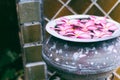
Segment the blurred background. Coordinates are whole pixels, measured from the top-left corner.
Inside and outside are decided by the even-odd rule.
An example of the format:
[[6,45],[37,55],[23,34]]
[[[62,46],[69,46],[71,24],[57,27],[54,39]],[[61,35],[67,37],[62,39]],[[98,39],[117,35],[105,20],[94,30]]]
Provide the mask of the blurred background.
[[[44,28],[46,23],[53,19],[63,16],[67,15],[84,14],[88,14],[101,16],[105,16],[109,18],[113,19],[119,22],[120,22],[120,13],[119,15],[120,9],[120,0],[53,0],[27,0],[0,0],[0,38],[0,80],[17,80],[21,79],[25,74],[25,80],[45,80],[47,71],[46,70],[46,66],[43,61],[41,57],[43,41],[49,36],[49,34],[45,32]],[[114,72],[115,76],[114,80],[120,80],[120,71],[118,67]],[[43,3],[39,3],[38,1],[42,1],[43,1]],[[43,20],[45,24],[42,23]],[[30,1],[33,1],[33,2],[28,2]]]
[[0,14],[0,38],[1,36],[0,41],[0,80],[16,80],[21,76],[22,78],[23,74],[23,64],[21,52],[20,43],[18,34],[19,30],[17,17],[16,8],[16,1],[14,0],[0,0],[0,11],[1,9]]

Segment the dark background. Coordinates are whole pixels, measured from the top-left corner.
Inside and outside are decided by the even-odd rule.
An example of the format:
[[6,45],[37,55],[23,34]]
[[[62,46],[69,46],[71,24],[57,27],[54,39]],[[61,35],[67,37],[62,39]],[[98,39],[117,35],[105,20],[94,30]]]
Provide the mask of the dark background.
[[19,30],[17,15],[16,6],[16,1],[14,0],[0,0],[0,80],[17,80],[18,76],[20,76],[22,72],[20,71],[23,71],[23,66],[22,62],[21,49],[20,42],[18,34]]
[[2,50],[8,48],[12,50],[14,50],[18,52],[21,50],[19,49],[20,47],[18,32],[19,30],[17,17],[16,10],[16,1],[14,0],[0,0],[0,50]]

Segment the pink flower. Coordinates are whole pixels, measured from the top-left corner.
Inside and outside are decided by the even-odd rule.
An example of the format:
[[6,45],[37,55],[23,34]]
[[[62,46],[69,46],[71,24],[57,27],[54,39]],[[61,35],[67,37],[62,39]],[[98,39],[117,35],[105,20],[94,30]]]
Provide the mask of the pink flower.
[[70,19],[63,17],[59,19],[56,20],[56,27],[51,27],[51,29],[55,30],[57,33],[63,36],[71,37],[71,38],[86,39],[101,38],[111,36],[114,31],[118,29],[118,27],[115,27],[117,26],[113,23],[108,22],[106,17],[102,17],[90,16],[90,18],[86,19],[80,19],[82,20],[78,19]]
[[106,18],[107,19],[108,18],[104,17],[100,17],[94,16],[90,16],[90,19],[93,20],[95,24],[106,24],[107,22]]
[[60,18],[60,19],[56,21],[57,25],[61,25],[70,26],[70,25],[79,26],[80,20],[76,19],[69,19],[62,17],[64,18]]
[[100,38],[110,36],[112,35],[112,32],[107,32],[109,31],[104,32],[106,31],[103,32],[98,30],[94,30],[94,38]]
[[74,32],[75,34],[73,35],[77,38],[86,39],[91,39],[91,38],[90,34],[83,31],[75,30]]
[[77,38],[82,39],[91,39],[91,35],[87,33],[82,33],[82,34],[77,37]]
[[96,26],[94,21],[92,20],[88,20],[87,22],[83,24],[82,22],[81,25],[82,29],[80,30],[84,31],[93,30],[97,29],[97,26]]
[[57,25],[66,24],[66,23],[69,19],[62,17],[60,19],[56,20],[56,23]]
[[90,30],[97,30],[99,28],[95,25],[90,25],[92,26],[88,26],[87,29]]
[[64,35],[69,32],[72,32],[73,31],[73,27],[72,29],[73,26],[70,26],[60,25],[56,28],[54,28],[59,30],[59,34]]
[[114,25],[116,24],[111,23],[107,23],[104,27],[105,30],[112,30],[113,31],[118,29],[119,28]]
[[95,25],[95,22],[92,20],[90,20],[86,22],[85,25],[86,26],[90,26]]

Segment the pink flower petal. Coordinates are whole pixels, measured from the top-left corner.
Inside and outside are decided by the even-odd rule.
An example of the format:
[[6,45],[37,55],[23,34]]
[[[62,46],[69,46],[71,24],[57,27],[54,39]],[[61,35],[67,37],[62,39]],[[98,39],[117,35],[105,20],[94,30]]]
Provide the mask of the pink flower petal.
[[66,33],[65,32],[64,36],[70,36],[68,37],[73,36],[74,36],[74,33],[70,32]]
[[115,26],[111,26],[110,25],[109,30],[114,30],[114,31],[118,29],[119,28]]
[[91,39],[91,35],[88,34],[88,33],[84,33],[78,36],[77,37],[77,38],[84,39]]
[[94,30],[98,29],[97,26],[93,25],[94,26],[88,26],[87,29],[90,30]]
[[87,27],[84,27],[81,29],[83,32],[87,32],[88,31]]
[[84,25],[86,26],[90,26],[95,24],[94,21],[90,20]]
[[[68,18],[63,17],[57,20],[56,20],[56,24],[59,25],[61,24],[61,25],[71,25],[73,22],[72,22],[73,20],[70,19],[67,19]],[[75,21],[74,22],[75,22]]]
[[73,19],[69,21],[71,25],[79,26],[80,22],[80,20],[74,19]]
[[69,37],[73,38],[86,39],[97,38],[101,38],[109,36],[111,36],[114,31],[118,29],[118,27],[116,27],[114,23],[107,22],[107,18],[105,17],[90,16],[90,19],[80,19],[82,20],[78,19],[70,19],[63,17],[57,20],[56,21],[57,27],[51,27],[51,29],[56,31],[58,34]]
[[94,37],[99,38],[100,36],[101,38],[102,32],[98,30],[94,30],[93,33],[94,31]]
[[119,28],[113,23],[107,23],[106,25],[108,29],[109,30],[117,30]]
[[113,23],[108,23],[105,25],[109,27],[110,26],[115,26],[115,24]]
[[81,23],[78,25],[81,27],[85,27],[85,24]]
[[99,29],[103,28],[103,26],[101,25],[97,25],[95,26]]
[[112,35],[107,34],[103,34],[101,37],[102,38],[108,37]]
[[61,35],[65,35],[66,33],[66,31],[59,31],[60,36]]

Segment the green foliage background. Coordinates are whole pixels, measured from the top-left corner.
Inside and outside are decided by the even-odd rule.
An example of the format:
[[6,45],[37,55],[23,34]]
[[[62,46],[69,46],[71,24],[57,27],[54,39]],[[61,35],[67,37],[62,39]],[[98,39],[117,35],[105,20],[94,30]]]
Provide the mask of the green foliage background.
[[19,77],[23,77],[23,73],[24,73],[23,69],[22,60],[22,56],[19,54],[15,52],[13,52],[8,49],[5,50],[0,53],[2,54],[3,52],[3,55],[0,56],[0,80],[19,80]]
[[23,76],[24,71],[23,70],[23,64],[20,44],[19,35],[18,37],[19,30],[18,21],[16,7],[16,0],[0,0],[0,80],[19,80],[19,77]]

